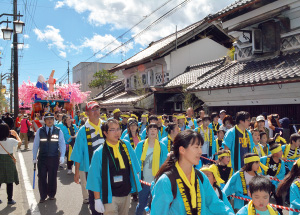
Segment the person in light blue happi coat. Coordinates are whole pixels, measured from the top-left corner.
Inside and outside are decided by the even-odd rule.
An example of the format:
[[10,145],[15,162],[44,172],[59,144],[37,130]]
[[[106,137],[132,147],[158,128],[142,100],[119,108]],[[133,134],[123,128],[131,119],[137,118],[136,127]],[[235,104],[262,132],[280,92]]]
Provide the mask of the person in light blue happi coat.
[[[287,194],[289,194],[290,198],[290,208],[298,210],[300,210],[300,157],[298,160],[294,162],[292,167],[291,170],[280,183],[276,192],[277,196],[284,196]],[[299,215],[299,212],[295,212],[291,211],[290,210],[289,215]],[[291,193],[287,193],[288,191],[289,189]]]
[[[138,143],[137,148],[136,146],[135,152],[141,168],[140,179],[149,183],[151,183],[158,171],[161,166],[165,161],[167,157],[168,151],[166,146],[157,140],[158,128],[157,124],[153,123],[147,126],[147,134],[148,138]],[[150,197],[150,187],[143,184],[143,189],[139,193],[139,200],[138,204],[136,208],[136,215],[142,215],[146,206],[149,201]]]
[[[260,165],[260,159],[258,155],[254,153],[249,153],[244,156],[244,161],[245,165],[237,172],[233,175],[225,185],[225,186],[222,190],[225,194],[227,196],[233,195],[241,197],[250,199],[249,195],[248,197],[248,192],[249,184],[252,178],[256,175],[261,172]],[[242,200],[234,198],[234,209],[241,209],[245,204],[246,203]]]
[[226,132],[223,142],[223,146],[224,146],[226,150],[230,150],[231,154],[231,161],[234,172],[238,171],[242,166],[244,166],[243,156],[247,153],[251,153],[254,146],[254,144],[251,133],[247,130],[249,128],[250,124],[250,114],[247,112],[243,111],[236,113],[236,123],[238,124]]
[[[229,207],[224,204],[218,197],[212,187],[207,177],[199,171],[193,168],[193,165],[197,165],[199,162],[201,154],[201,146],[203,143],[203,138],[197,132],[190,130],[179,132],[174,141],[174,151],[166,161],[163,167],[159,171],[155,178],[156,183],[154,185],[152,193],[151,215],[166,215],[170,214],[174,215],[197,214],[205,215],[218,214],[222,215],[227,214],[233,215],[234,214]],[[186,174],[190,175],[190,180]]]
[[130,204],[131,193],[138,193],[141,189],[141,185],[139,181],[138,174],[141,171],[135,154],[129,142],[120,140],[121,133],[118,121],[114,119],[110,119],[101,127],[106,141],[94,152],[88,174],[87,183],[86,188],[94,192],[95,200],[95,210],[100,213],[114,214],[127,215],[129,210]]

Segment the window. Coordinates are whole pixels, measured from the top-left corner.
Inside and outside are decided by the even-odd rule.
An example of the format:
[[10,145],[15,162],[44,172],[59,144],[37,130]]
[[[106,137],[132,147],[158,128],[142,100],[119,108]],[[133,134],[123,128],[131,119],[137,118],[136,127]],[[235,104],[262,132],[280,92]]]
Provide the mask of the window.
[[174,106],[175,111],[182,111],[182,102],[175,102],[174,104],[175,108]]
[[130,84],[131,78],[130,77],[126,79],[126,87],[129,88],[130,88]]
[[147,85],[147,74],[143,74],[142,77],[142,83],[143,85]]

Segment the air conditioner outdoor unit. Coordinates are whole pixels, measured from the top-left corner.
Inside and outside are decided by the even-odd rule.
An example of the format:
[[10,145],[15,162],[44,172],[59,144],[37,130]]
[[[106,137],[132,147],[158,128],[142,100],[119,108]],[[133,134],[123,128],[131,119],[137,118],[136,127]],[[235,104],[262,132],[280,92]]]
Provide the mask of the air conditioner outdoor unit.
[[254,54],[257,53],[262,53],[263,51],[262,37],[262,33],[261,29],[253,29],[252,34],[252,51]]

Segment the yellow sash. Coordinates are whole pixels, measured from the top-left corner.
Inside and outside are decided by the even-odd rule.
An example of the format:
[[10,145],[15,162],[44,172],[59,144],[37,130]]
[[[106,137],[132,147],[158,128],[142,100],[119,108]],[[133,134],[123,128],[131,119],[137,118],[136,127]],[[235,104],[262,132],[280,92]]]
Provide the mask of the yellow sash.
[[88,122],[95,130],[95,135],[97,135],[99,133],[101,137],[103,137],[102,132],[100,125],[101,125],[101,120],[99,119],[98,125],[93,124],[88,118]]
[[125,165],[121,154],[119,150],[119,145],[120,141],[117,141],[119,142],[115,145],[110,144],[108,141],[106,141],[107,145],[111,147],[112,148],[113,148],[114,157],[117,158],[118,158],[120,166],[121,169],[125,169]]
[[[161,150],[159,141],[156,138],[155,141],[153,153],[152,168],[152,174],[154,177],[157,173],[159,169],[160,158],[160,154]],[[143,162],[145,161],[149,144],[148,141],[150,140],[147,138],[144,143],[143,145],[143,149],[141,157],[142,164],[141,168],[143,171]]]
[[191,177],[191,181],[188,180],[185,174],[179,165],[177,160],[176,164],[175,162],[175,167],[177,168],[179,175],[188,188],[189,188],[191,197],[192,208],[196,208],[197,204],[196,194],[195,183],[195,173],[194,168],[192,168]]
[[[251,200],[248,204],[248,215],[256,215],[256,211],[254,205],[253,206],[253,201]],[[278,215],[278,212],[273,209],[270,205],[267,205],[267,208],[270,214],[271,215]]]

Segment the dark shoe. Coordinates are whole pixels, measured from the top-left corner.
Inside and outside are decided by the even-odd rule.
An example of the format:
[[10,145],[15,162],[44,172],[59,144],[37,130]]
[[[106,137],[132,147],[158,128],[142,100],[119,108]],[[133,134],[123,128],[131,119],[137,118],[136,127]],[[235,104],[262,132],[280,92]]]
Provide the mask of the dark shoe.
[[59,168],[62,170],[65,168],[61,165],[59,165]]
[[0,200],[0,205],[2,202],[2,200]]
[[49,197],[49,200],[55,200],[57,198],[53,197]]
[[7,204],[9,205],[13,205],[17,203],[13,200],[10,201],[9,200]]
[[39,203],[43,203],[47,200],[44,199],[40,199]]

